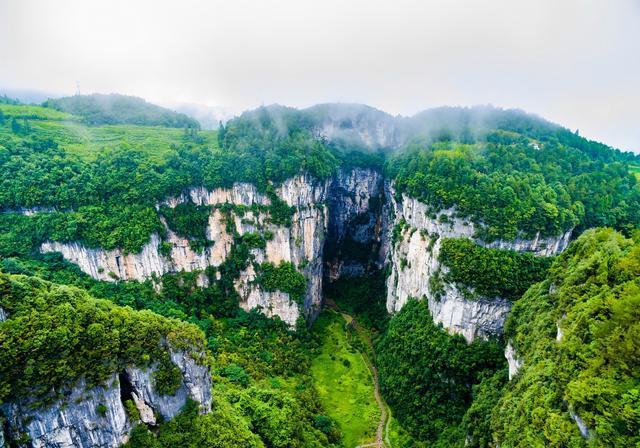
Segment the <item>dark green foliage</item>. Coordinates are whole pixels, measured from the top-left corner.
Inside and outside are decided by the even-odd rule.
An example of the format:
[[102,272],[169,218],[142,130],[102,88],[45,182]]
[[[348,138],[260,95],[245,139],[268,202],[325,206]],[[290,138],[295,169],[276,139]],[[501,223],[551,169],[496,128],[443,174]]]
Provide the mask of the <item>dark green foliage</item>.
[[291,225],[291,221],[295,208],[290,206],[283,200],[277,196],[272,186],[271,185],[267,187],[267,195],[270,201],[269,212],[269,220],[272,224],[289,226]]
[[245,387],[249,385],[250,377],[245,371],[242,367],[236,364],[229,364],[223,368],[220,375],[227,378],[231,381],[239,384]]
[[336,443],[340,441],[341,436],[340,431],[337,426],[335,421],[333,421],[330,417],[323,415],[317,415],[314,420],[314,427],[319,430],[327,436],[328,440],[332,443]]
[[522,253],[510,250],[489,249],[478,245],[466,238],[447,238],[442,240],[439,259],[449,270],[443,277],[445,281],[456,284],[463,289],[472,288],[474,293],[487,297],[501,297],[513,300],[518,299],[532,284],[544,279],[547,271],[552,262],[552,258],[535,256],[530,253]]
[[158,126],[199,129],[200,125],[197,121],[184,114],[175,112],[170,110],[147,102],[140,98],[115,94],[106,95],[102,94],[94,94],[90,95],[81,95],[47,100],[43,106],[78,116],[85,122],[92,125],[134,124],[135,125]]
[[432,274],[429,278],[429,291],[436,301],[440,301],[445,292],[445,286],[442,277],[443,277],[442,273],[440,269],[439,269],[432,273]]
[[189,317],[212,314],[217,317],[234,316],[238,309],[237,298],[222,293],[221,286],[215,283],[209,288],[198,287],[196,283],[199,272],[185,272],[174,274],[167,274],[160,279],[163,285],[161,293],[156,292],[151,281],[141,282],[131,281],[114,283],[95,280],[80,270],[78,266],[66,261],[57,253],[47,253],[28,259],[4,258],[0,264],[0,268],[3,272],[37,276],[52,282],[77,286],[88,291],[91,295],[97,298],[108,299],[115,303],[137,309],[149,309],[163,316],[185,319]]
[[132,431],[130,439],[124,447],[131,448],[173,448],[177,447],[194,448],[264,448],[263,444],[258,436],[252,433],[248,423],[233,409],[223,403],[217,404],[209,414],[199,415],[197,402],[189,401],[181,413],[169,422],[161,424],[155,434],[149,431],[145,425],[138,425]]
[[386,293],[384,273],[381,271],[375,271],[371,275],[360,277],[340,277],[337,281],[330,283],[325,281],[324,288],[324,292],[327,297],[332,300],[343,310],[351,315],[356,315],[359,322],[370,328],[374,328],[379,331],[384,331],[389,320],[389,316],[386,309]]
[[[268,209],[272,223],[289,225],[293,210],[275,195],[269,186],[304,171],[322,179],[330,175],[340,166],[365,165],[380,166],[382,154],[360,153],[335,146],[317,137],[317,128],[323,120],[323,111],[296,111],[284,108],[262,108],[231,121],[220,135],[220,148],[191,137],[179,146],[167,144],[160,154],[125,142],[120,129],[101,127],[102,137],[114,144],[100,147],[96,157],[78,158],[90,150],[81,145],[71,153],[69,143],[73,136],[46,126],[70,118],[59,112],[39,107],[7,105],[7,116],[18,117],[17,127],[25,127],[19,120],[32,116],[39,124],[30,133],[0,134],[0,209],[35,207],[57,210],[56,216],[23,218],[2,217],[1,255],[28,254],[43,240],[80,241],[89,246],[110,249],[119,247],[131,252],[138,252],[153,232],[164,233],[155,205],[192,187],[229,187],[235,182],[250,182],[267,192],[273,203]],[[486,224],[479,236],[488,240],[500,237],[512,239],[521,231],[530,237],[539,230],[544,234],[556,234],[573,226],[612,225],[627,231],[640,220],[639,186],[637,180],[628,170],[629,156],[572,135],[558,134],[554,126],[528,125],[521,116],[510,125],[524,135],[501,131],[487,134],[486,139],[472,145],[462,145],[446,142],[431,146],[417,145],[415,150],[402,151],[387,164],[387,172],[397,180],[398,189],[428,202],[436,208],[455,205],[461,214]],[[201,220],[187,224],[184,234],[199,233],[192,243],[197,250],[203,247]],[[533,142],[525,135],[545,136],[541,130],[552,133],[555,138]],[[509,113],[494,124],[507,129]],[[411,133],[420,131],[409,126]],[[76,96],[68,101],[81,101]]]
[[556,235],[575,226],[582,229],[594,226],[612,226],[628,231],[640,220],[640,189],[638,182],[628,170],[627,156],[595,143],[587,147],[570,140],[574,147],[552,140],[543,143],[533,141],[520,135],[500,132],[488,135],[486,140],[470,144],[443,142],[413,145],[389,160],[386,168],[388,175],[395,178],[398,190],[428,203],[436,210],[455,206],[460,215],[483,225],[477,236],[487,241],[502,238],[512,240],[522,232],[525,237],[533,237],[538,231],[543,235]]
[[[258,207],[269,213],[269,219],[273,224],[290,225],[293,208],[277,196],[269,182],[280,182],[304,170],[319,177],[326,177],[334,172],[338,163],[325,143],[317,140],[309,133],[297,133],[293,136],[281,137],[273,127],[258,139],[248,123],[240,122],[228,125],[222,148],[211,147],[199,141],[189,141],[178,147],[167,147],[162,158],[151,152],[139,150],[121,142],[118,130],[103,130],[107,136],[113,135],[114,145],[100,152],[95,159],[85,160],[71,154],[65,137],[39,130],[28,135],[8,136],[0,132],[0,209],[17,211],[26,207],[40,208],[42,212],[28,218],[8,215],[0,217],[0,228],[4,242],[0,241],[0,256],[29,255],[43,240],[80,241],[89,246],[110,249],[120,247],[129,252],[138,252],[154,232],[165,233],[155,206],[170,196],[177,196],[189,187],[202,186],[209,189],[232,186],[234,182],[247,182],[255,184],[270,197],[271,206]],[[176,231],[191,238],[193,247],[200,250],[207,244],[204,233],[204,207],[186,204],[173,211],[163,206],[165,216]],[[45,109],[29,106],[11,106],[24,109],[31,114]]]
[[300,448],[330,446],[326,433],[314,427],[314,411],[319,410],[315,406],[316,400],[307,386],[303,383],[295,395],[276,390],[257,387],[229,392],[227,398],[231,404],[245,415],[255,431],[267,447],[282,448]]
[[96,412],[100,415],[104,417],[106,415],[107,407],[103,404],[98,404],[96,408]]
[[242,235],[242,242],[250,248],[257,248],[264,249],[266,246],[266,238],[259,233],[255,232],[249,232]]
[[338,168],[338,161],[326,143],[314,137],[304,115],[295,110],[276,106],[268,108],[264,107],[248,112],[228,123],[220,140],[220,146],[226,149],[234,158],[233,165],[238,175],[238,180],[264,185],[267,178],[280,183],[303,170],[319,178],[326,178]]
[[[503,446],[636,447],[640,441],[640,315],[640,241],[632,241],[609,229],[587,231],[558,257],[551,268],[548,280],[533,286],[515,305],[505,327],[505,335],[510,339],[524,364],[517,376],[508,384],[492,415],[493,438]],[[588,426],[591,442],[583,439],[568,410],[573,410]],[[557,324],[562,330],[561,341],[557,340]]]
[[190,247],[197,252],[201,252],[210,243],[207,239],[206,231],[211,207],[203,205],[198,206],[190,202],[184,202],[172,207],[164,205],[160,208],[160,213],[165,217],[168,227],[182,237],[189,238]]
[[191,347],[197,351],[204,349],[204,339],[201,332],[194,326],[175,320],[166,319],[148,311],[136,311],[118,306],[106,301],[94,299],[85,292],[77,288],[57,285],[32,277],[0,274],[0,305],[9,315],[9,319],[0,324],[0,401],[25,396],[44,398],[50,396],[54,388],[59,391],[65,386],[70,386],[83,376],[89,384],[100,384],[111,374],[127,365],[145,365],[166,354],[166,347],[162,347],[161,340],[167,337],[168,343],[177,348]]
[[434,324],[426,302],[410,300],[392,320],[377,347],[381,390],[394,415],[407,431],[420,440],[434,442],[445,437],[455,438],[460,431],[455,428],[460,422],[472,399],[472,385],[477,384],[484,375],[504,366],[505,362],[501,345],[494,341],[475,341],[469,345],[461,335],[450,335],[440,326]]
[[163,395],[174,395],[182,383],[182,374],[179,368],[174,364],[171,361],[167,353],[160,357],[160,361],[154,373],[154,384],[157,392]]
[[492,434],[491,421],[492,412],[497,405],[503,393],[503,389],[508,381],[508,373],[507,369],[500,369],[492,375],[487,375],[480,383],[473,386],[473,400],[462,421],[461,428],[465,437],[465,446],[476,447],[490,448],[495,446]]
[[270,291],[281,291],[289,294],[290,299],[300,304],[302,303],[306,290],[307,282],[305,277],[295,267],[291,262],[282,262],[277,266],[271,263],[265,262],[260,265],[261,273],[258,281],[265,290]]

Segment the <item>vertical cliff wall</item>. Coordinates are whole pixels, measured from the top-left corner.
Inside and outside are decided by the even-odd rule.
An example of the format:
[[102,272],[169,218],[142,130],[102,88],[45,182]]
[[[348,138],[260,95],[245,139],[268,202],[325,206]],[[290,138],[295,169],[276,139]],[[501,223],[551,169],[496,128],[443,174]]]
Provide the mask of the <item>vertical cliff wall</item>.
[[[41,245],[41,252],[60,252],[64,258],[76,264],[86,273],[97,279],[105,281],[130,280],[142,281],[159,277],[166,273],[204,271],[209,267],[218,267],[227,259],[234,243],[234,233],[240,236],[250,233],[268,235],[265,248],[251,249],[252,260],[233,283],[240,297],[240,306],[246,310],[258,308],[268,316],[278,316],[293,327],[301,315],[313,319],[321,308],[323,273],[331,280],[343,275],[361,275],[376,267],[382,267],[386,253],[382,248],[388,228],[387,220],[383,221],[382,209],[385,203],[384,179],[378,171],[366,168],[354,168],[340,171],[330,179],[320,181],[305,174],[293,177],[274,189],[276,196],[294,209],[290,225],[276,225],[271,222],[268,207],[271,203],[269,196],[250,184],[238,183],[227,189],[192,188],[177,197],[169,198],[160,205],[175,207],[181,203],[212,206],[206,230],[206,237],[212,244],[199,253],[192,249],[187,238],[180,237],[165,224],[166,235],[163,239],[155,233],[139,253],[89,248],[78,242],[63,243],[50,240]],[[265,291],[258,282],[259,273],[256,268],[262,261],[278,265],[282,262],[291,262],[307,279],[307,288],[301,308],[283,291]],[[163,256],[162,246],[167,244],[171,251]],[[208,283],[204,273],[199,280],[201,286]],[[228,226],[231,217],[233,231]]]
[[0,409],[7,419],[5,426],[8,439],[20,445],[19,441],[28,440],[33,448],[85,448],[93,447],[114,448],[126,443],[130,430],[135,423],[125,411],[124,401],[132,398],[142,421],[149,424],[156,424],[157,416],[161,416],[166,420],[175,417],[190,398],[200,403],[200,412],[205,413],[211,411],[211,377],[207,367],[198,363],[193,353],[168,348],[171,361],[179,370],[182,376],[179,386],[173,394],[165,395],[157,392],[154,376],[158,368],[157,363],[145,368],[130,366],[122,372],[115,372],[102,384],[89,387],[83,379],[61,393],[59,398],[45,404],[30,398],[3,404]]
[[340,171],[330,183],[327,196],[328,216],[327,238],[324,251],[325,267],[325,280],[333,281],[344,275],[349,276],[363,275],[382,266],[385,257],[380,251],[384,229],[381,219],[385,199],[384,194],[384,178],[377,170],[366,168],[355,168],[351,170]]
[[[207,238],[212,244],[199,253],[190,248],[188,239],[179,236],[167,226],[164,243],[168,243],[171,252],[165,256],[161,249],[162,239],[155,233],[139,253],[126,253],[121,250],[105,250],[87,247],[77,242],[64,243],[51,241],[42,244],[41,252],[60,252],[64,258],[76,264],[86,273],[97,279],[106,281],[127,280],[142,281],[168,273],[184,271],[204,271],[208,266],[218,267],[225,261],[234,243],[233,232],[228,228],[227,218],[219,206],[232,206],[225,212],[230,215],[235,232],[240,235],[250,232],[273,235],[267,240],[265,249],[253,249],[252,254],[256,263],[265,261],[277,264],[284,261],[293,263],[305,276],[308,282],[302,310],[292,301],[286,293],[265,291],[256,282],[256,273],[252,262],[242,271],[234,286],[240,297],[240,306],[248,310],[259,306],[268,316],[278,316],[291,325],[295,324],[301,313],[314,317],[321,305],[322,277],[322,253],[327,224],[327,213],[325,203],[329,181],[319,181],[308,176],[300,175],[286,181],[275,189],[275,194],[294,209],[290,226],[271,224],[268,207],[270,201],[266,194],[258,191],[254,185],[241,183],[234,184],[232,188],[209,190],[202,188],[192,188],[180,196],[168,199],[163,204],[172,207],[184,202],[212,206],[206,231]],[[199,279],[202,285],[206,285],[206,278],[203,274]]]
[[436,294],[433,279],[447,270],[439,261],[440,243],[443,238],[469,238],[486,247],[532,252],[538,255],[546,256],[555,254],[565,249],[570,239],[571,231],[557,237],[545,238],[537,237],[530,240],[520,238],[513,241],[504,241],[500,240],[488,243],[475,239],[476,227],[474,223],[457,217],[454,209],[441,210],[433,213],[426,204],[405,195],[397,196],[391,185],[387,193],[394,218],[394,240],[389,252],[388,260],[390,265],[391,273],[387,280],[387,308],[390,313],[398,312],[410,298],[428,300],[430,310],[435,322],[440,323],[451,332],[460,333],[470,342],[477,337],[484,337],[501,332],[505,320],[511,306],[509,301],[499,297],[480,297],[474,300],[467,300],[461,291],[453,284],[438,285],[444,288]]
[[[168,256],[163,255],[161,238],[155,233],[139,253],[127,254],[120,250],[108,251],[88,248],[79,243],[45,242],[40,249],[44,252],[57,251],[95,278],[108,281],[122,280],[144,280],[170,272],[203,271],[209,266],[218,267],[227,259],[234,243],[234,236],[254,232],[270,235],[264,248],[252,249],[252,260],[235,281],[235,288],[240,297],[240,306],[247,310],[259,307],[267,316],[278,316],[293,327],[301,315],[313,319],[322,304],[322,281],[333,281],[343,275],[362,275],[388,264],[390,272],[387,282],[387,308],[390,313],[398,312],[410,297],[428,300],[434,320],[454,332],[461,333],[469,340],[500,332],[510,308],[508,301],[498,297],[482,297],[468,301],[455,285],[445,284],[440,294],[434,294],[433,277],[447,270],[438,261],[441,238],[469,238],[486,247],[527,251],[546,256],[561,252],[569,242],[571,231],[555,237],[486,242],[473,239],[478,225],[456,216],[455,209],[431,211],[427,205],[405,195],[397,196],[392,185],[378,171],[368,168],[354,168],[341,171],[323,182],[304,174],[294,177],[275,188],[275,195],[294,209],[290,225],[271,224],[269,213],[270,198],[251,184],[236,183],[232,188],[211,190],[192,188],[180,196],[167,199],[164,204],[173,207],[183,202],[212,206],[206,231],[207,239],[213,243],[199,254],[191,249],[188,239],[179,237],[167,227],[165,241],[171,250]],[[265,291],[258,282],[258,265],[264,261],[276,264],[289,261],[306,277],[307,289],[301,307],[283,291]],[[206,277],[202,275],[199,282],[206,284]],[[229,216],[232,221],[232,232],[228,224]]]

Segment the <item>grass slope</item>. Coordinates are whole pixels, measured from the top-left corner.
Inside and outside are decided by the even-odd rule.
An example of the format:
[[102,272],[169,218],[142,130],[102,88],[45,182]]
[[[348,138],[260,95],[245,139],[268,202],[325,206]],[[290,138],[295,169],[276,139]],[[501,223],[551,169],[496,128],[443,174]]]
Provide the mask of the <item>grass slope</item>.
[[315,380],[321,403],[330,417],[337,421],[344,436],[343,441],[345,447],[353,448],[357,445],[374,441],[376,428],[380,415],[373,393],[373,379],[362,356],[350,343],[351,336],[347,331],[344,318],[335,312],[326,311],[316,321],[313,331],[319,333],[321,340],[320,354],[312,360],[312,374]]
[[[0,138],[16,140],[25,135],[36,135],[42,138],[49,138],[57,143],[68,152],[88,161],[94,160],[101,151],[121,146],[127,146],[150,154],[155,162],[161,162],[173,151],[172,146],[177,147],[184,143],[184,129],[155,126],[127,125],[126,124],[116,125],[89,126],[81,122],[78,117],[52,109],[35,106],[20,106],[0,104],[0,111],[4,116],[4,123],[0,123]],[[203,145],[214,148],[218,147],[217,136],[217,131],[199,131],[198,135]],[[30,129],[28,133],[17,135],[13,134],[10,124],[13,118],[17,119],[20,126],[25,127],[25,118]]]

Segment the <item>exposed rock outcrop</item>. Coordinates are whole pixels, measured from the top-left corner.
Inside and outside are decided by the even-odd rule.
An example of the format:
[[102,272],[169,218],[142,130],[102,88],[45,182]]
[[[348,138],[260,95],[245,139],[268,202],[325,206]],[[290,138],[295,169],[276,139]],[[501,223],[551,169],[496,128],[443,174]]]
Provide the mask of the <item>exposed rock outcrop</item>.
[[104,385],[88,388],[83,379],[63,397],[46,407],[33,407],[34,403],[28,400],[3,406],[3,411],[7,418],[7,425],[10,429],[8,436],[13,440],[20,440],[28,437],[33,448],[116,447],[127,441],[130,426],[120,395],[120,381],[115,373]]
[[[109,251],[89,248],[79,243],[44,242],[41,247],[41,252],[60,252],[64,258],[76,264],[86,273],[97,279],[108,281],[120,279],[141,281],[173,272],[186,271],[203,271],[210,266],[217,267],[225,261],[233,244],[233,235],[227,230],[225,216],[216,206],[227,204],[249,207],[254,205],[265,206],[270,204],[269,198],[252,184],[237,183],[228,189],[219,188],[210,191],[203,188],[192,188],[180,196],[167,199],[163,204],[173,207],[180,203],[189,201],[197,205],[213,206],[206,231],[207,239],[213,243],[200,254],[191,249],[188,239],[179,237],[167,227],[165,241],[170,247],[170,257],[163,256],[160,247],[162,242],[157,234],[153,234],[148,242],[139,253],[128,254],[118,249]],[[327,222],[325,204],[328,181],[321,182],[309,176],[300,175],[289,179],[274,190],[277,196],[295,209],[290,226],[274,225],[269,222],[268,212],[250,210],[240,214],[233,210],[229,211],[239,235],[249,232],[268,231],[274,236],[268,241],[264,250],[258,250],[259,261],[266,261],[278,264],[283,261],[290,262],[297,266],[309,281],[302,312],[312,317],[320,310],[322,292],[322,253]],[[293,326],[301,312],[285,293],[263,291],[259,285],[251,283],[255,280],[255,273],[248,267],[236,282],[236,289],[240,296],[240,305],[247,310],[260,306],[269,317],[277,315]],[[206,281],[203,275],[199,282],[204,285]]]
[[519,238],[513,241],[497,241],[486,243],[475,238],[477,225],[472,222],[457,217],[455,209],[440,210],[434,214],[426,204],[403,194],[399,201],[395,200],[395,193],[390,185],[387,197],[391,199],[395,225],[402,224],[403,228],[389,252],[389,261],[391,265],[391,273],[387,281],[387,308],[390,313],[399,311],[409,298],[427,299],[434,321],[440,323],[451,332],[460,333],[470,342],[477,337],[484,337],[501,332],[505,320],[510,308],[510,302],[498,297],[479,297],[475,300],[467,300],[464,295],[454,284],[443,284],[444,291],[434,291],[434,279],[446,271],[446,267],[441,266],[438,258],[442,239],[466,237],[486,247],[532,252],[542,256],[552,255],[565,249],[569,242],[571,235],[570,231],[555,238],[542,238],[538,236],[531,240]]
[[342,275],[355,276],[366,274],[372,267],[380,268],[384,262],[384,253],[381,257],[379,250],[382,236],[381,214],[384,201],[384,178],[377,170],[366,168],[355,168],[351,170],[340,170],[329,186],[328,197],[329,218],[327,232],[327,243],[325,247],[326,276],[331,282]]
[[[272,224],[264,207],[270,205],[269,197],[250,184],[238,183],[227,189],[191,188],[179,196],[168,199],[161,204],[173,207],[184,202],[213,206],[206,231],[207,239],[214,243],[200,254],[192,250],[187,239],[177,235],[167,227],[164,242],[170,245],[170,257],[162,256],[160,236],[155,233],[139,253],[125,253],[121,250],[107,250],[89,248],[79,243],[45,242],[41,247],[41,252],[60,252],[64,258],[76,264],[85,272],[95,278],[106,281],[125,280],[144,280],[179,271],[204,271],[208,266],[220,266],[230,253],[233,243],[233,236],[227,228],[226,218],[218,206],[225,204],[245,207],[244,211],[230,210],[236,232],[240,235],[250,232],[270,233],[265,249],[252,249],[254,261],[258,263],[266,261],[277,265],[282,262],[292,262],[307,278],[307,290],[301,307],[290,299],[287,293],[276,291],[265,291],[255,282],[257,273],[250,262],[233,284],[240,297],[240,306],[247,310],[259,307],[267,316],[278,316],[293,327],[302,314],[311,319],[319,312],[322,299],[323,255],[326,239],[336,239],[339,245],[348,240],[369,250],[374,247],[372,254],[365,254],[364,259],[338,259],[335,264],[337,273],[362,274],[369,259],[381,266],[384,259],[378,251],[381,234],[387,229],[381,225],[380,212],[384,197],[384,180],[380,173],[372,169],[355,168],[338,172],[333,178],[321,181],[306,175],[295,176],[274,189],[277,196],[294,209],[290,226]],[[207,284],[203,275],[199,283]]]
[[583,438],[590,438],[590,431],[588,427],[582,419],[570,408],[569,413],[571,417],[575,422]]
[[206,366],[198,365],[192,356],[183,351],[169,350],[172,363],[179,368],[182,376],[181,383],[173,395],[163,395],[157,392],[154,379],[155,367],[140,368],[133,366],[127,367],[123,379],[126,381],[135,404],[139,411],[143,422],[150,424],[156,424],[156,414],[162,415],[165,420],[169,420],[175,417],[181,410],[189,397],[200,404],[202,413],[211,411],[211,378]]
[[207,367],[198,364],[191,353],[170,349],[170,360],[182,373],[181,384],[173,395],[168,396],[157,393],[154,378],[156,367],[147,368],[129,367],[122,374],[115,373],[103,384],[91,387],[82,379],[63,393],[62,397],[44,406],[32,399],[27,399],[5,404],[1,408],[7,419],[10,440],[22,440],[27,436],[33,448],[52,448],[117,447],[126,442],[132,425],[125,411],[124,402],[130,395],[138,409],[143,423],[156,424],[156,413],[167,419],[175,417],[186,403],[187,397],[199,402],[203,413],[211,410],[211,378]]
[[508,375],[510,380],[516,375],[522,366],[523,362],[518,356],[510,340],[505,349],[505,357],[508,363]]
[[[44,252],[57,251],[95,278],[108,281],[119,279],[145,280],[171,272],[188,271],[203,271],[210,266],[217,267],[225,261],[233,245],[233,234],[227,227],[227,216],[218,208],[223,204],[242,206],[244,210],[228,209],[237,233],[259,232],[271,234],[265,248],[253,250],[254,262],[292,262],[304,275],[308,284],[302,307],[290,300],[286,293],[263,290],[256,281],[257,275],[251,262],[235,281],[235,288],[240,297],[240,305],[247,310],[259,307],[267,316],[276,316],[293,326],[301,315],[314,318],[321,306],[324,257],[324,277],[331,281],[342,275],[362,275],[372,268],[382,267],[385,257],[391,268],[387,283],[387,310],[392,313],[399,311],[410,297],[428,300],[435,321],[471,340],[500,332],[511,305],[508,301],[493,297],[482,297],[468,301],[455,285],[445,285],[443,293],[435,294],[431,285],[433,277],[446,270],[438,261],[441,239],[448,237],[467,237],[486,247],[527,251],[546,257],[564,250],[571,236],[571,231],[557,237],[543,238],[538,235],[532,239],[518,238],[513,241],[498,240],[488,243],[475,239],[478,224],[457,217],[455,209],[441,210],[434,214],[426,204],[404,195],[398,201],[393,188],[376,169],[354,168],[339,171],[333,178],[321,181],[306,175],[295,176],[274,189],[276,195],[294,209],[290,226],[276,225],[269,221],[269,196],[250,184],[238,183],[227,189],[192,188],[177,197],[167,199],[164,204],[173,207],[182,202],[213,206],[206,231],[207,237],[213,244],[200,254],[192,250],[187,239],[180,237],[167,228],[165,241],[170,246],[170,257],[162,256],[160,237],[156,233],[138,254],[127,254],[120,250],[108,251],[88,248],[78,243],[45,242],[40,249]],[[391,228],[402,222],[406,225],[391,248],[390,241]],[[203,274],[199,282],[204,286],[207,280]]]

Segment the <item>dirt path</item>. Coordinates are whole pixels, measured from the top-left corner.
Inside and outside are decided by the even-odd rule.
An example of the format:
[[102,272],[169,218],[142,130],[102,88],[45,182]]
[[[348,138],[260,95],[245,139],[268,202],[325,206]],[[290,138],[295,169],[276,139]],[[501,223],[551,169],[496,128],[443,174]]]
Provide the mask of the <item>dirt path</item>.
[[[388,436],[390,419],[388,408],[381,395],[380,391],[377,367],[375,366],[373,361],[367,353],[360,352],[369,369],[374,382],[374,396],[377,404],[380,410],[380,420],[377,427],[376,434],[376,441],[371,443],[359,445],[355,448],[375,447],[382,448],[391,448]],[[341,314],[348,325],[352,325],[356,332],[363,336],[371,352],[374,353],[373,346],[370,336],[364,329],[363,331],[354,317],[338,309],[335,303],[331,302],[326,304]]]

